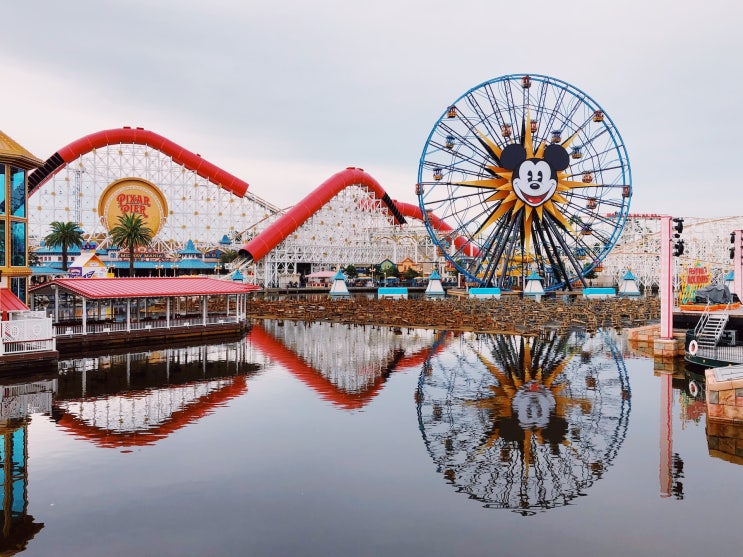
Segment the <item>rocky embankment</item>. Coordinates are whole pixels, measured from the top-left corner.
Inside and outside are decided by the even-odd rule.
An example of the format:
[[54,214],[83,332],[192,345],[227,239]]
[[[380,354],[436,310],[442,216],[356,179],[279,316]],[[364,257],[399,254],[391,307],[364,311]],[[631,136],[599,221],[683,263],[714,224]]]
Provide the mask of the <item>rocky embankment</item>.
[[340,299],[322,298],[318,296],[315,300],[300,298],[277,300],[252,299],[249,305],[248,316],[254,318],[312,321],[326,321],[349,324],[387,326],[403,328],[421,328],[501,333],[537,334],[544,329],[568,330],[581,329],[592,332],[600,328],[626,328],[642,326],[660,319],[660,303],[658,298],[611,298],[591,300],[580,297],[531,299],[505,295],[499,300],[461,298],[396,300],[360,298]]

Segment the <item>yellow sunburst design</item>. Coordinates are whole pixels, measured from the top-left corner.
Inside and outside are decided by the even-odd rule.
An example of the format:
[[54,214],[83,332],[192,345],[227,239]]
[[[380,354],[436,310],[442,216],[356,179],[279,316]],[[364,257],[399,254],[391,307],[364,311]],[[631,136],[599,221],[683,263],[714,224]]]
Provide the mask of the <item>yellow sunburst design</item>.
[[[494,190],[484,201],[491,203],[501,202],[496,208],[475,232],[474,236],[478,236],[486,229],[510,212],[510,220],[516,219],[519,213],[523,212],[523,232],[525,249],[529,248],[531,241],[531,233],[532,223],[535,218],[540,221],[544,218],[545,211],[567,229],[576,232],[560,208],[560,204],[566,204],[567,200],[562,193],[578,188],[595,187],[596,183],[588,183],[568,180],[570,167],[557,173],[557,187],[550,199],[535,207],[524,203],[515,193],[512,182],[512,171],[496,165],[492,164],[485,167],[495,176],[487,178],[452,183],[456,185]],[[534,149],[532,138],[531,126],[526,125],[524,131],[524,145],[526,152],[526,158],[543,158],[547,144],[544,140]],[[495,160],[499,160],[502,150],[496,143],[478,130],[474,130],[484,147]],[[579,134],[577,132],[561,144],[566,150]],[[525,121],[530,122],[528,110]]]

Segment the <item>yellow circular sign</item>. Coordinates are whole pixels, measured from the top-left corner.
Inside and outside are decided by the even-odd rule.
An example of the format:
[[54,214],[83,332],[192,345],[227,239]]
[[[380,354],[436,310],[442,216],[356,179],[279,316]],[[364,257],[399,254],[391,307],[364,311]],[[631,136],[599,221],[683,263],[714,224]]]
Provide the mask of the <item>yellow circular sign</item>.
[[145,225],[151,229],[155,237],[167,220],[168,209],[166,198],[157,186],[150,182],[142,179],[133,177],[119,179],[110,184],[99,197],[98,212],[101,222],[108,231],[118,224],[118,217],[122,215],[137,214],[143,218]]

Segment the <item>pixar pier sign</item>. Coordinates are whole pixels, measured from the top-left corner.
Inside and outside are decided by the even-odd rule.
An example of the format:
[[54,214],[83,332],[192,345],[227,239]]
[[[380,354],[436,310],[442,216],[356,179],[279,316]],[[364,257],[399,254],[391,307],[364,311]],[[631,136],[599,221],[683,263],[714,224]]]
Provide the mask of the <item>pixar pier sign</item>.
[[141,216],[146,224],[153,232],[154,238],[167,221],[168,209],[166,198],[160,189],[151,182],[138,178],[123,178],[112,183],[104,190],[99,199],[98,208],[98,215],[104,227],[109,230],[118,224],[118,218],[122,215],[136,214]]

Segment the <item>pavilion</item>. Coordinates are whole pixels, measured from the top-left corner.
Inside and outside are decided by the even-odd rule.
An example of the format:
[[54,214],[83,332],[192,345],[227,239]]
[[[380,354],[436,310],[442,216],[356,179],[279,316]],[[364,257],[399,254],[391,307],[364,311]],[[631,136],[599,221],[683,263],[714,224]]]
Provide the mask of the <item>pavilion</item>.
[[58,350],[73,349],[81,344],[92,346],[97,343],[126,343],[144,340],[199,336],[247,330],[247,306],[250,293],[260,288],[254,285],[205,277],[178,277],[174,278],[58,278],[31,289],[29,299],[32,310],[41,308],[52,317]]

